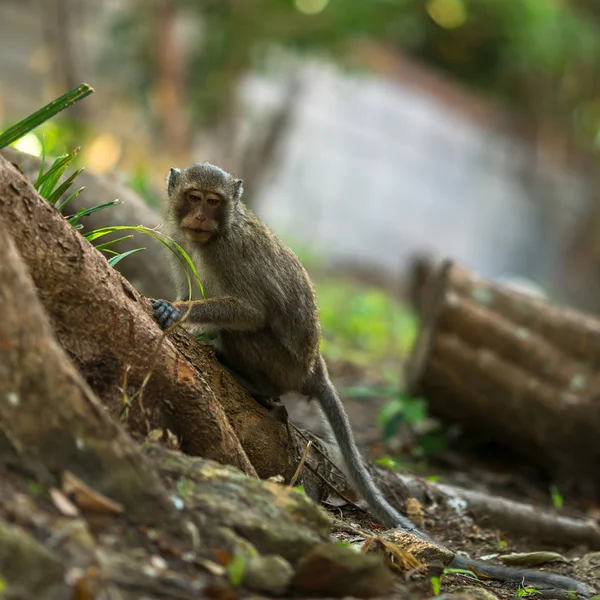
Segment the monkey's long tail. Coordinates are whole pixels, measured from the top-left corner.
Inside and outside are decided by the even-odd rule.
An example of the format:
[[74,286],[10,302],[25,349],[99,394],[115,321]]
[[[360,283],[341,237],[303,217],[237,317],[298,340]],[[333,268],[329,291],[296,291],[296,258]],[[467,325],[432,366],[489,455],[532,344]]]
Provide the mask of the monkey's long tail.
[[[421,531],[406,517],[402,515],[388,503],[379,490],[365,466],[356,445],[346,413],[334,387],[330,381],[325,366],[323,372],[319,373],[313,394],[318,400],[322,410],[332,430],[346,466],[345,472],[358,493],[365,499],[374,514],[388,528],[400,528],[434,544],[439,545],[436,541]],[[513,568],[473,559],[460,555],[456,555],[449,567],[467,569],[499,581],[519,583],[525,586],[543,587],[557,589],[572,590],[585,597],[592,597],[595,591],[585,584],[569,577],[534,570]]]

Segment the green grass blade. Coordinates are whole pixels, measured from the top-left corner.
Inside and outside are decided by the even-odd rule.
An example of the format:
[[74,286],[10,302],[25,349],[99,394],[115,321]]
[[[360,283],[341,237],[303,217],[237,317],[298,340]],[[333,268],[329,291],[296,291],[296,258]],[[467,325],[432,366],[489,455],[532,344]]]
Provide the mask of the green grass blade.
[[78,223],[81,218],[88,216],[98,211],[103,210],[107,208],[115,205],[119,203],[119,199],[117,199],[86,209],[81,208],[76,214],[71,216],[67,219],[69,223],[74,224]]
[[73,199],[81,193],[85,188],[85,186],[83,186],[77,190],[67,197],[57,208],[60,211]]
[[84,83],[71,90],[43,107],[17,123],[5,131],[0,136],[0,149],[8,146],[39,126],[46,121],[75,103],[90,95],[95,90],[89,85]]
[[82,167],[69,176],[66,180],[49,195],[47,199],[51,204],[55,205],[58,201],[67,191],[71,187],[76,177],[85,169]]
[[132,254],[146,249],[144,248],[137,248],[118,254],[110,259],[108,261],[109,265],[113,267],[124,258]]
[[181,246],[170,237],[162,233],[143,226],[111,226],[109,227],[101,228],[88,233],[85,238],[89,241],[93,240],[116,231],[133,231],[143,233],[152,237],[169,249],[176,256],[185,272],[188,281],[189,297],[192,298],[192,289],[191,280],[186,265],[189,267],[195,277],[203,298],[205,298],[205,294],[201,280],[197,270],[189,256]]
[[63,174],[79,152],[81,148],[77,148],[69,153],[61,156],[57,158],[47,172],[35,182],[34,186],[40,195],[44,198],[48,199],[53,194],[58,183]]
[[[107,251],[108,246],[109,246],[113,245],[122,241],[128,240],[133,238],[133,235],[130,235],[108,241],[101,244],[96,245],[95,248],[103,251]],[[95,233],[93,232],[88,232],[91,233]]]

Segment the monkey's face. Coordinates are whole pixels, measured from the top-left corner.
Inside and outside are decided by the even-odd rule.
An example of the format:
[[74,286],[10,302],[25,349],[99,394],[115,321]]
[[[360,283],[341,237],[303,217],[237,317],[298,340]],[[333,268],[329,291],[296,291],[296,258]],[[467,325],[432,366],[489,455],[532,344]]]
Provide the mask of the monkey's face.
[[213,191],[192,188],[180,191],[178,201],[178,214],[180,226],[187,239],[193,242],[204,243],[208,241],[218,232],[224,216],[225,200],[222,195]]
[[167,189],[169,201],[168,215],[190,241],[203,244],[220,234],[224,234],[232,220],[243,191],[243,182],[210,163],[199,163],[183,169],[171,168],[167,180]]

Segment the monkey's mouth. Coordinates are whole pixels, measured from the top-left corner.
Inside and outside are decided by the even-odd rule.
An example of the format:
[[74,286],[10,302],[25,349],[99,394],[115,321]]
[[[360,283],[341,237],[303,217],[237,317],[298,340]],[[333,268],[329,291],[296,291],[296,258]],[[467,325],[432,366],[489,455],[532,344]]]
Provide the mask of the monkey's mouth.
[[197,229],[185,228],[184,233],[187,239],[191,241],[200,242],[206,242],[214,235],[215,231],[203,230]]

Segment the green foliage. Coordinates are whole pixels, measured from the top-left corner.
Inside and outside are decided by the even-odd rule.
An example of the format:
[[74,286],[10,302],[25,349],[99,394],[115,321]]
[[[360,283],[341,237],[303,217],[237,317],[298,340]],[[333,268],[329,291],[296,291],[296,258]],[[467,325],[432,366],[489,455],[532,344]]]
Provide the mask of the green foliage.
[[562,495],[556,486],[552,485],[550,488],[550,492],[552,501],[554,508],[558,510],[562,507],[564,503],[564,499]]
[[533,596],[537,595],[541,595],[540,591],[532,587],[523,587],[519,585],[516,596],[520,598],[525,597]]
[[476,575],[471,570],[455,568],[448,567],[443,569],[442,573],[438,576],[434,576],[430,577],[430,580],[432,592],[435,596],[439,595],[441,589],[441,585],[444,577],[449,574],[462,574],[470,576],[478,579]]
[[181,498],[185,498],[193,491],[194,487],[193,482],[189,479],[185,477],[180,477],[176,483],[177,490]]
[[384,456],[374,460],[375,464],[382,466],[395,471],[399,471],[404,472],[409,470],[409,464],[396,458],[392,458],[388,456]]
[[[410,397],[396,387],[380,388],[372,386],[359,386],[357,387],[348,387],[343,390],[344,396],[369,398],[370,397],[386,397],[390,399],[385,405],[378,416],[378,423],[382,432],[383,441],[389,441],[397,434],[401,426],[409,426],[416,432],[416,441],[411,450],[411,458],[417,459],[442,452],[446,447],[446,440],[442,428],[436,424],[423,428],[429,418],[426,399]],[[386,457],[379,459],[378,463],[395,469],[404,467],[401,462]]]
[[64,110],[73,104],[81,100],[95,91],[92,87],[84,83],[71,90],[62,96],[56,99],[17,123],[5,131],[0,136],[0,149],[12,144],[33,130],[46,121]]
[[316,286],[323,332],[322,350],[328,358],[336,360],[343,359],[365,366],[377,367],[383,360],[393,358],[397,360],[407,354],[416,335],[417,327],[415,316],[400,303],[384,292],[374,288],[367,288],[343,279],[317,280]]
[[384,441],[390,440],[395,435],[402,424],[413,426],[423,423],[427,417],[427,405],[425,400],[420,398],[413,398],[401,393],[396,393],[392,400],[388,402],[379,415],[379,424],[381,428]]
[[[84,188],[80,188],[71,194],[58,205],[59,200],[66,194],[83,168],[76,170],[61,183],[61,179],[80,151],[79,147],[56,158],[51,167],[44,173],[47,150],[44,141],[40,142],[42,153],[42,161],[39,174],[33,186],[42,197],[62,211],[72,199],[78,195]],[[88,84],[82,84],[24,119],[0,134],[0,148],[17,142],[32,133],[34,129],[68,107],[95,91]],[[180,245],[166,235],[143,226],[128,227],[123,225],[96,229],[82,235],[90,242],[115,232],[128,230],[141,233],[153,237],[175,253],[187,275],[190,298],[192,293],[192,284],[188,269],[194,274],[203,297],[204,292],[199,275],[190,258]],[[96,212],[117,205],[118,199],[86,209],[81,208],[73,215],[66,217],[74,229],[82,229],[79,220]],[[120,254],[108,247],[131,237],[125,236],[97,245],[98,249],[113,255],[108,262],[112,267],[124,258],[143,249],[138,247]]]
[[441,576],[434,576],[430,578],[431,588],[432,594],[435,596],[439,595],[441,590],[441,586],[442,578]]
[[146,201],[148,205],[155,208],[160,206],[160,198],[149,183],[149,174],[146,169],[138,166],[136,170],[129,177],[127,181],[128,185],[141,197]]
[[[192,298],[192,283],[190,275],[190,270],[195,278],[203,298],[205,295],[201,280],[197,270],[187,252],[176,242],[173,239],[159,231],[143,226],[111,226],[100,228],[83,234],[86,239],[91,242],[102,237],[113,233],[125,231],[130,231],[142,233],[151,237],[157,240],[172,252],[178,259],[187,276],[188,286],[188,297]],[[114,240],[104,244],[105,248],[109,243],[115,243],[119,240]]]
[[227,576],[229,581],[232,586],[237,587],[241,585],[246,568],[247,559],[242,552],[236,550],[233,555],[226,568]]
[[29,494],[35,497],[42,497],[48,495],[45,487],[39,483],[33,480],[27,480],[27,486]]
[[[174,5],[197,35],[191,37],[191,54],[187,61],[186,86],[189,104],[200,123],[212,124],[227,111],[238,76],[251,68],[268,64],[269,50],[276,48],[292,49],[301,54],[326,55],[345,63],[349,44],[356,40],[371,39],[402,50],[445,71],[471,85],[489,90],[530,114],[548,113],[562,118],[566,126],[572,126],[573,113],[599,96],[600,84],[593,76],[600,53],[600,24],[574,3],[545,0],[391,0],[283,0],[245,0],[241,2],[197,2],[193,0],[180,0]],[[153,9],[149,3],[136,3],[130,11],[118,12],[106,57],[106,68],[128,64],[128,70],[118,69],[124,80],[124,88],[135,91],[145,103],[157,75],[148,48],[152,47]],[[585,132],[586,137],[594,140],[600,130],[598,113],[586,116],[577,127],[593,127]]]

